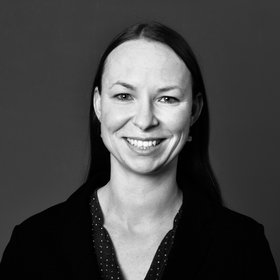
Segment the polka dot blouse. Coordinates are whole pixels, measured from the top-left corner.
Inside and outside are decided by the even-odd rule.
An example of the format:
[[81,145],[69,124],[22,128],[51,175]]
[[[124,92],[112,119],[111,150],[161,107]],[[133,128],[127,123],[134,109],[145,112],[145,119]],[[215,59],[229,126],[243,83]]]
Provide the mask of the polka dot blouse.
[[[104,222],[103,215],[98,199],[97,195],[97,191],[96,189],[91,198],[90,204],[90,208],[92,217],[92,239],[95,252],[97,257],[100,270],[102,276],[104,280],[124,280],[120,267],[118,263],[116,255],[112,241],[107,230],[103,226]],[[160,280],[163,274],[166,264],[167,264],[168,254],[173,244],[175,232],[177,228],[178,222],[181,215],[182,207],[181,207],[174,219],[173,228],[166,234],[157,250],[150,267],[148,271],[144,280]]]

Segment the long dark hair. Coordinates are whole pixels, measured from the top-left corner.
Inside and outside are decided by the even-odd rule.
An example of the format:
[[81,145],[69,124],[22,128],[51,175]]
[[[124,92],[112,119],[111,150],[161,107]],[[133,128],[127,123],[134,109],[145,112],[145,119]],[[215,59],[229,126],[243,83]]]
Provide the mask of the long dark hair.
[[[194,98],[197,94],[201,94],[203,101],[203,107],[199,118],[190,130],[192,141],[187,143],[182,150],[179,155],[177,171],[177,183],[182,189],[186,185],[194,186],[203,195],[205,195],[215,203],[222,204],[222,200],[219,187],[209,162],[208,146],[209,144],[209,115],[205,87],[200,69],[194,54],[189,45],[182,36],[165,25],[155,22],[141,23],[130,26],[114,38],[103,54],[99,63],[94,81],[91,100],[92,100],[96,86],[101,94],[102,88],[102,76],[107,57],[113,50],[124,42],[141,38],[162,43],[170,47],[184,62],[191,73],[192,77],[192,93]],[[90,113],[90,130],[91,152],[89,172],[86,181],[93,182],[95,187],[100,187],[108,182],[110,177],[110,156],[101,139],[100,134],[100,124],[96,117],[92,102],[91,102]]]

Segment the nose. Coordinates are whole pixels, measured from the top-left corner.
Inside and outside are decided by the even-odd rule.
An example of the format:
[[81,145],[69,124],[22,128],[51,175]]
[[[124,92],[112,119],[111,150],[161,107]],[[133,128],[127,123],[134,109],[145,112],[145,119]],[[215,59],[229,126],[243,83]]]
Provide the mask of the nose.
[[133,120],[133,124],[139,128],[144,131],[157,126],[159,123],[159,122],[154,113],[154,110],[152,102],[148,100],[140,102],[139,101]]

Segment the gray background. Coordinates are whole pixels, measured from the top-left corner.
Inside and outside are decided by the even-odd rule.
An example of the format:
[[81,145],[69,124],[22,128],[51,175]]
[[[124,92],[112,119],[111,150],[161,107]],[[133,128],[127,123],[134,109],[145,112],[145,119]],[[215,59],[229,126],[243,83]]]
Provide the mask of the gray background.
[[279,50],[280,2],[271,0],[266,1],[222,0],[202,1],[196,0],[174,1],[133,1],[115,0],[111,1],[77,0],[22,0],[2,1],[0,9],[0,126],[0,256],[8,241],[13,227],[31,215],[65,199],[84,182],[88,164],[89,150],[88,114],[91,86],[97,61],[102,51],[114,35],[126,26],[138,21],[154,19],[162,22],[177,30],[187,38],[197,55],[202,68],[209,97],[211,118],[211,135],[210,152],[212,164],[220,183],[223,195],[229,207],[252,217],[264,225],[278,268],[280,261],[280,196],[279,144],[280,140],[279,125],[279,106],[280,102],[279,81]]

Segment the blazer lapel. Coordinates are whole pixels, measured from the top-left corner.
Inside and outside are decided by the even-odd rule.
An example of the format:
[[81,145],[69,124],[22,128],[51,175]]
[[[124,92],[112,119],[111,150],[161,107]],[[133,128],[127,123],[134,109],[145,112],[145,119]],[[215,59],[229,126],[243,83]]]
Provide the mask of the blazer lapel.
[[90,195],[93,190],[89,184],[83,186],[79,189],[66,201],[67,205],[64,215],[63,219],[61,242],[61,251],[63,252],[63,256],[71,274],[71,279],[101,279],[99,274],[98,265],[94,251],[91,234],[91,219],[89,205],[89,201]]
[[176,275],[182,279],[195,279],[206,258],[211,240],[212,236],[211,231],[211,224],[214,214],[214,209],[209,201],[198,194],[189,190],[184,190],[183,209],[182,215],[176,232],[174,243],[169,256],[167,265],[164,272],[163,280],[172,279],[177,279]]

